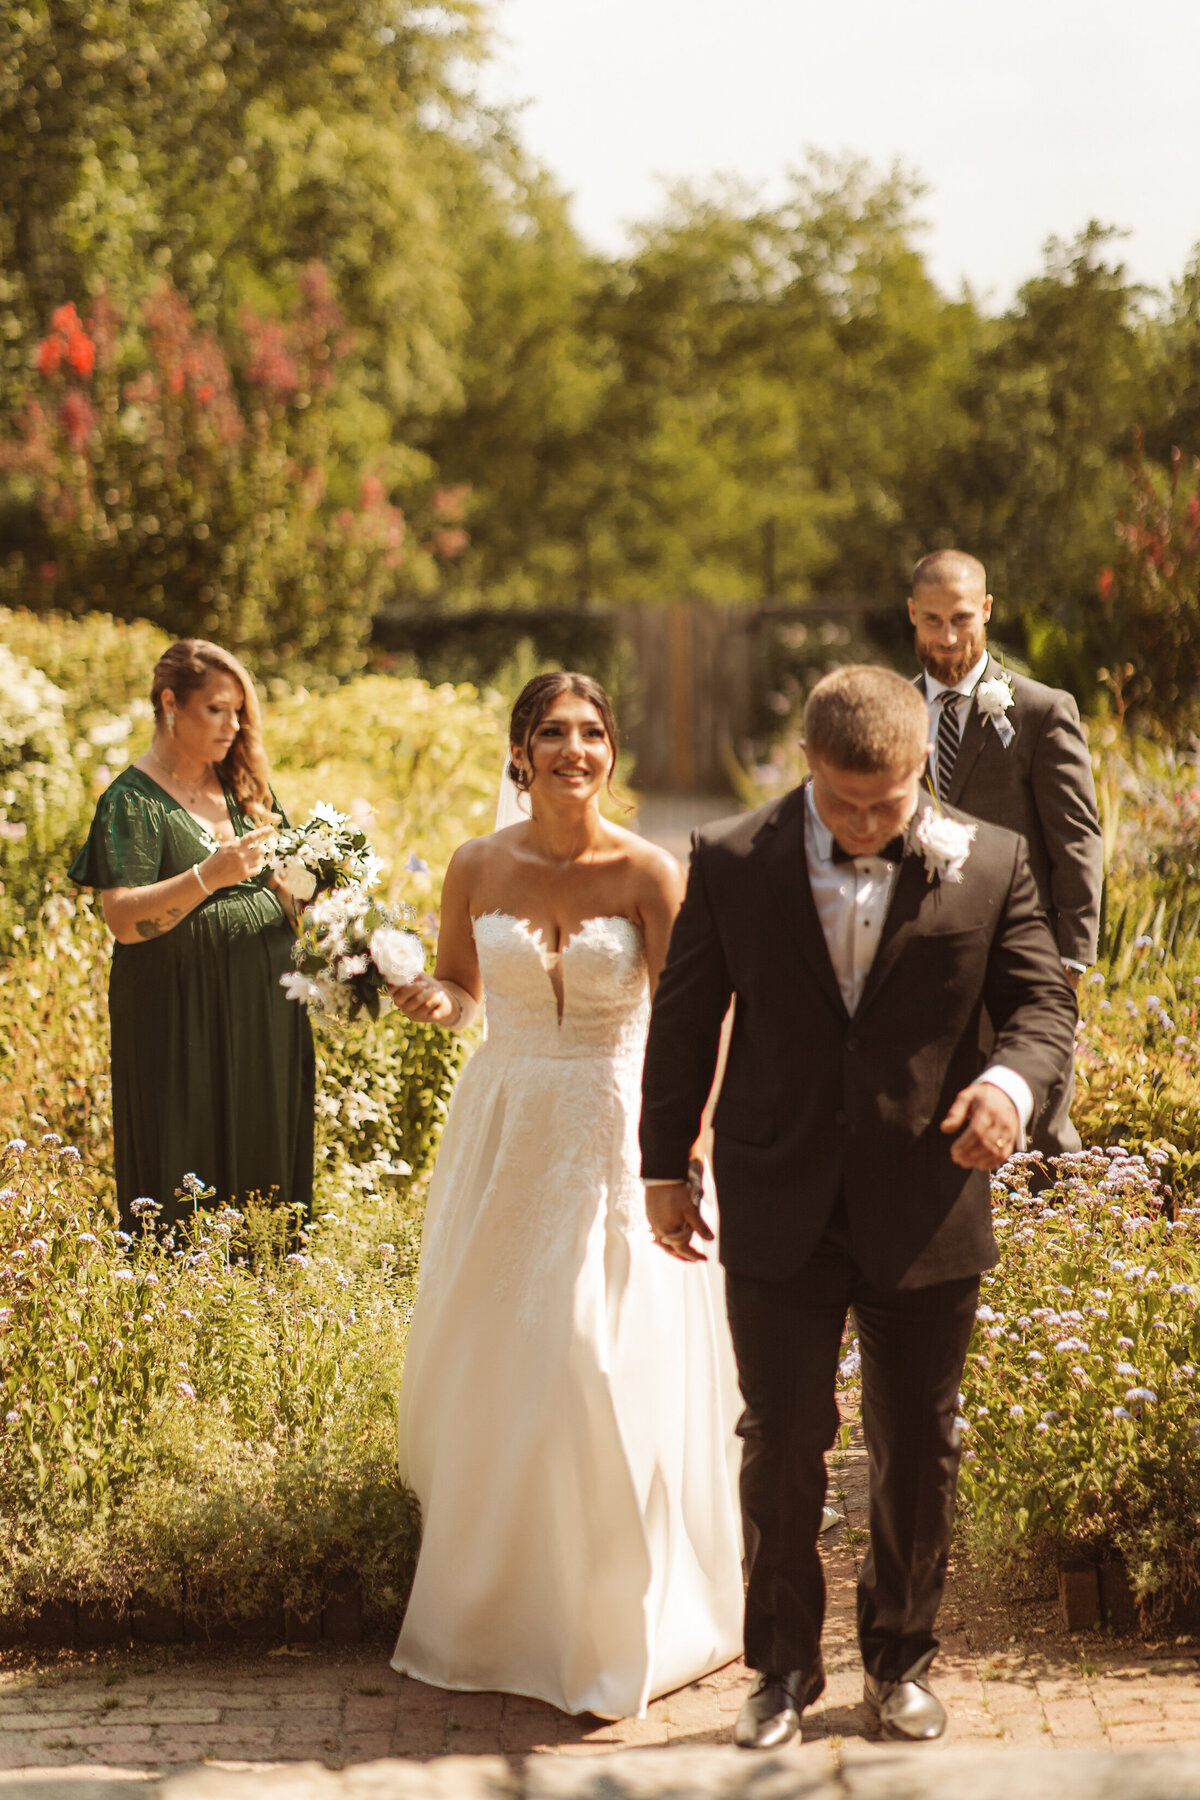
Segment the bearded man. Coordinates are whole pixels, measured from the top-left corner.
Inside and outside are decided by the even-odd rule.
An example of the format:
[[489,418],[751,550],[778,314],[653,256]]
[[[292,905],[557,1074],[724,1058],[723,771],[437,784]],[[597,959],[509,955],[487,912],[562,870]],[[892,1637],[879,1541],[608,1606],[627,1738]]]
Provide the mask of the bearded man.
[[[1073,988],[1096,956],[1103,875],[1103,848],[1090,755],[1073,696],[1007,670],[988,653],[987,630],[993,607],[983,563],[970,554],[946,548],[926,556],[915,567],[908,607],[923,675],[917,679],[929,706],[932,781],[939,799],[987,822],[1016,831],[1025,839],[1032,874],[1067,976]],[[1075,1069],[1070,1055],[1030,1134],[1031,1148],[1050,1156],[1080,1149],[1080,1138],[1070,1118]]]

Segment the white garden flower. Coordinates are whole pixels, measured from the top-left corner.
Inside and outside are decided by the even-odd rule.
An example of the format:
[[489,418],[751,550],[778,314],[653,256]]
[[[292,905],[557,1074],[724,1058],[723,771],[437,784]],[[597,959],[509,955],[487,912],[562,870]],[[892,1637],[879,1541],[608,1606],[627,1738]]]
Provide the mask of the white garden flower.
[[930,880],[938,879],[954,885],[961,883],[964,869],[977,828],[950,818],[929,807],[923,813],[916,830],[916,837],[922,848],[925,864]]

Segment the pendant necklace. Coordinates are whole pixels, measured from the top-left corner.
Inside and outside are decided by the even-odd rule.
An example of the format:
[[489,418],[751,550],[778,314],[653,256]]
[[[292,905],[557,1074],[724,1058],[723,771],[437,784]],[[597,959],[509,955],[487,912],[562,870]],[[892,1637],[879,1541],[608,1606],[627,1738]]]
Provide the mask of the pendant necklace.
[[156,749],[151,748],[150,754],[157,765],[168,778],[179,786],[187,796],[190,804],[194,806],[199,805],[204,797],[203,784],[204,776],[199,787],[190,787],[176,772],[168,767],[159,755]]

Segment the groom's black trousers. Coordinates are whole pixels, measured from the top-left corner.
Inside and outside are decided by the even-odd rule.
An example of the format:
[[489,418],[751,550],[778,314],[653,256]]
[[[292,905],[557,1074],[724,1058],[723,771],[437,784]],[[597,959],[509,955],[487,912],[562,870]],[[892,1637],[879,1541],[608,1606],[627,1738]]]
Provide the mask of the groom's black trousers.
[[937,1649],[934,1626],[945,1582],[958,1469],[957,1395],[974,1322],[979,1283],[976,1275],[914,1290],[887,1290],[872,1286],[856,1267],[840,1205],[811,1258],[796,1274],[778,1282],[726,1273],[727,1306],[745,1406],[737,1431],[743,1440],[741,1487],[748,1580],[745,1623],[745,1661],[753,1668],[780,1673],[812,1666],[818,1653],[825,1606],[825,1582],[816,1543],[826,1491],[825,1455],[837,1436],[836,1372],[846,1314],[853,1307],[862,1361],[863,1422],[870,1473],[870,1546],[862,1564],[858,1593],[858,1630],[865,1671],[882,1680],[910,1679],[927,1668]]

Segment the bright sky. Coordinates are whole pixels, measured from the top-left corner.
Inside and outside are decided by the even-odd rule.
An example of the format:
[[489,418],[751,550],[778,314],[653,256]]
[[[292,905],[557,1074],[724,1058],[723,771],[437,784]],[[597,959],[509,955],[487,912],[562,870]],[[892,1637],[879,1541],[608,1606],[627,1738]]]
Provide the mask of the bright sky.
[[1071,237],[1092,217],[1130,229],[1123,253],[1136,279],[1161,287],[1180,274],[1200,233],[1200,0],[495,0],[501,52],[486,81],[489,97],[526,102],[523,141],[574,197],[575,226],[598,249],[620,251],[626,225],[660,210],[663,181],[735,173],[777,199],[787,168],[800,165],[808,146],[866,157],[882,170],[898,158],[926,180],[927,254],[936,280],[953,292],[965,278],[993,308],[1007,304],[1019,282],[1039,269],[1047,236]]

